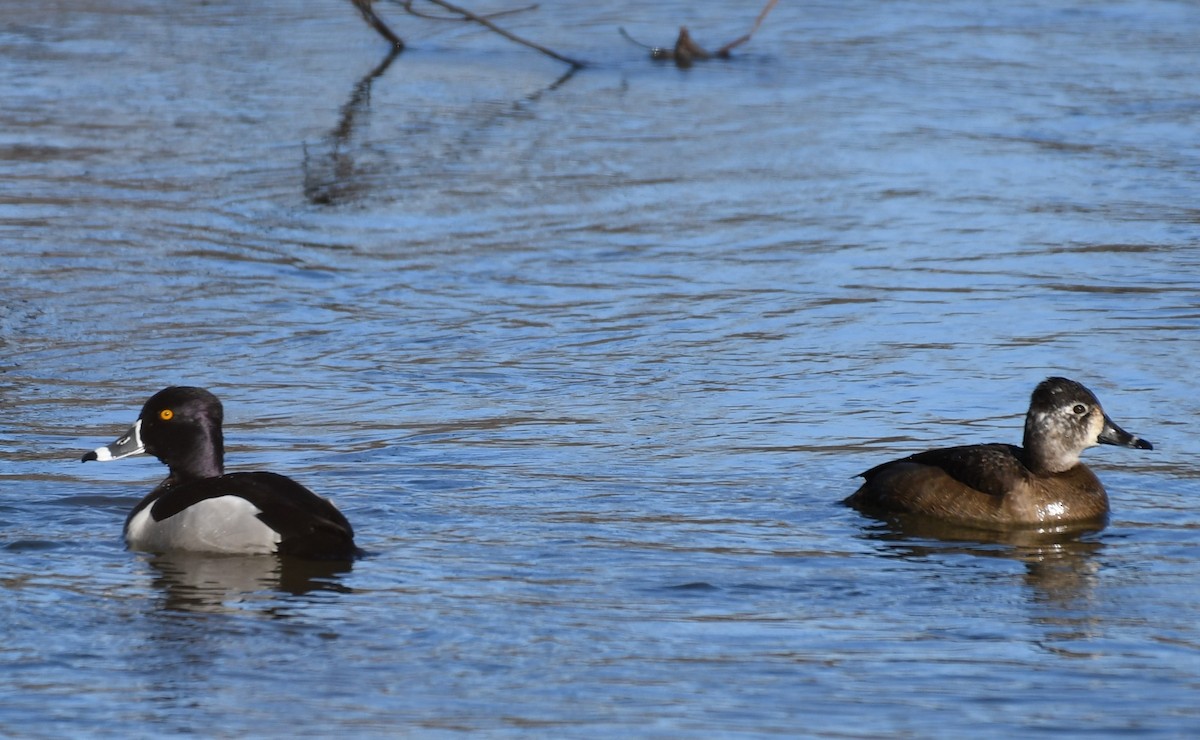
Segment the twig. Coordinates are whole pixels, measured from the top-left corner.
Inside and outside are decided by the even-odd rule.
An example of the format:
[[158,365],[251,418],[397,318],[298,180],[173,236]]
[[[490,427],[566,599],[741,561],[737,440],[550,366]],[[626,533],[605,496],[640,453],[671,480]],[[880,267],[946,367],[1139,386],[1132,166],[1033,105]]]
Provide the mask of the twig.
[[397,36],[375,12],[371,7],[372,0],[351,0],[352,4],[358,9],[366,22],[392,44],[395,50],[403,50],[405,45],[401,38]]
[[713,56],[693,41],[686,27],[681,27],[673,52],[676,65],[682,68],[690,67],[695,59],[705,60]]
[[758,16],[751,29],[746,34],[730,43],[725,45],[715,52],[715,55],[719,57],[728,57],[730,50],[750,40],[752,36],[759,28],[766,17],[776,4],[778,0],[768,0],[768,1]]
[[585,62],[562,55],[538,44],[527,40],[501,28],[490,21],[487,17],[481,16],[444,0],[426,0],[431,3],[462,16],[466,19],[480,24],[506,38],[519,44],[529,47],[575,68],[583,68],[587,66]]
[[[414,6],[415,0],[390,0],[405,9],[405,11],[416,17],[432,20],[470,22],[470,18],[458,16],[447,16],[437,15],[417,10]],[[499,11],[481,16],[485,18],[492,19],[533,11],[539,9],[538,3],[523,7]]]
[[634,38],[626,31],[624,27],[619,27],[618,30],[622,36],[632,43],[649,51],[652,59],[671,59],[673,55],[672,50],[667,48],[648,45]]
[[671,48],[652,46],[640,42],[627,33],[623,27],[618,27],[619,32],[629,41],[649,51],[652,59],[674,61],[676,65],[681,68],[691,67],[695,60],[705,60],[714,56],[698,45],[691,37],[686,27],[680,27],[675,45]]
[[768,0],[757,17],[750,31],[712,53],[707,51],[692,39],[686,27],[681,27],[674,48],[651,46],[634,39],[622,26],[618,28],[621,35],[631,42],[648,50],[653,60],[672,60],[679,68],[691,67],[694,61],[708,59],[713,57],[729,58],[732,49],[748,41],[759,28],[778,0]]

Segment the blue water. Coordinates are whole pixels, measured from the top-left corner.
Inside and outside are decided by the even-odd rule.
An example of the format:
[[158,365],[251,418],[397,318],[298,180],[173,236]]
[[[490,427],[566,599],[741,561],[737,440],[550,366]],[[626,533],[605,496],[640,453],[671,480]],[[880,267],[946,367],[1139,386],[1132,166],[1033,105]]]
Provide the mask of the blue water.
[[[70,8],[17,0],[0,17],[0,461],[0,734],[16,736],[443,736],[978,736],[1192,734],[1200,723],[1200,486],[1195,475],[1200,281],[1199,7],[1185,3],[781,3],[734,58],[684,69],[653,62],[616,32],[668,46],[681,23],[711,49],[746,31],[757,12],[717,3],[556,3],[503,20],[508,27],[594,64],[563,80],[564,66],[472,27],[409,18],[395,4],[375,4],[410,47],[381,70],[387,47],[345,2],[74,3]],[[1018,441],[1029,392],[1052,373],[1084,381],[1119,425],[1156,443],[1152,452],[1105,447],[1085,453],[1114,503],[1110,526],[1081,536],[1007,537],[895,528],[839,506],[862,469],[921,448],[961,442]],[[119,532],[126,513],[165,473],[152,458],[80,466],[79,455],[121,434],[150,394],[169,383],[207,386],[224,400],[229,468],[283,471],[339,503],[370,555],[346,568],[307,569],[265,558],[159,557],[125,551]]]

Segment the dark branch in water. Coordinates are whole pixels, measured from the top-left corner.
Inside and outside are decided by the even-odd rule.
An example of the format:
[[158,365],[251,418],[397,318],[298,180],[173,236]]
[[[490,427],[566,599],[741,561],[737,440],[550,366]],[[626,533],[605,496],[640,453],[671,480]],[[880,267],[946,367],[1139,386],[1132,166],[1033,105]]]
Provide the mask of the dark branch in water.
[[[506,38],[569,65],[574,70],[588,66],[585,62],[559,53],[521,37],[496,25],[491,19],[538,9],[537,4],[484,15],[480,15],[445,0],[423,0],[455,14],[450,16],[439,15],[419,10],[415,6],[416,0],[390,0],[412,16],[433,20],[459,20],[477,23]],[[673,48],[651,46],[636,40],[623,27],[618,30],[626,39],[649,50],[652,60],[672,60],[680,68],[690,67],[696,61],[714,58],[729,58],[733,49],[749,41],[779,0],[767,0],[749,31],[745,34],[710,53],[692,39],[686,27],[681,27]],[[403,50],[404,43],[372,9],[372,0],[350,0],[368,24],[392,44],[394,50]]]
[[[402,167],[393,161],[397,151],[389,144],[378,146],[365,134],[372,116],[371,103],[372,86],[385,74],[401,51],[393,50],[385,59],[356,83],[341,110],[341,115],[335,127],[311,147],[306,141],[303,151],[303,193],[313,205],[338,207],[376,197],[395,197],[398,192],[404,192],[403,179],[395,175]],[[478,149],[476,142],[485,138],[481,133],[511,119],[525,119],[526,109],[565,84],[579,72],[579,68],[570,67],[550,84],[513,101],[508,106],[485,106],[463,112],[467,125],[449,148],[451,161],[457,162],[473,156]],[[431,128],[444,126],[445,121],[440,113],[423,112],[417,115],[418,122]]]
[[665,60],[673,58],[673,50],[668,48],[651,46],[640,41],[634,38],[626,31],[624,27],[619,27],[618,30],[621,35],[629,41],[649,51],[652,59],[661,60]]
[[[514,42],[528,47],[577,69],[587,67],[586,63],[558,53],[536,43],[527,40],[499,27],[488,18],[524,11],[530,8],[507,11],[500,14],[493,14],[489,16],[482,16],[444,0],[426,0],[426,2],[436,5],[460,16],[465,20],[477,23],[502,36]],[[410,13],[422,17],[432,17],[427,14],[420,14],[412,8],[413,0],[393,0]]]
[[403,49],[405,45],[402,39],[393,32],[387,25],[374,11],[371,6],[372,0],[351,0],[352,3],[360,12],[365,21],[381,35],[391,43],[394,49],[398,51]]
[[623,37],[635,44],[649,50],[651,58],[655,60],[672,60],[680,68],[690,67],[695,61],[713,58],[729,58],[732,49],[748,41],[759,28],[778,0],[769,0],[760,12],[749,32],[711,53],[700,46],[692,39],[686,27],[681,27],[673,48],[659,47],[645,44],[635,39],[622,28],[618,29]]
[[310,156],[307,143],[304,148],[304,193],[310,202],[317,205],[335,205],[360,198],[371,180],[369,169],[366,173],[356,158],[360,148],[353,146],[352,142],[359,120],[369,115],[369,104],[372,84],[385,73],[400,52],[401,48],[393,48],[382,62],[357,82],[348,100],[343,106],[338,124],[330,133],[316,155]]
[[730,56],[730,50],[750,40],[753,34],[756,33],[766,17],[776,4],[778,0],[769,0],[766,4],[756,19],[751,29],[744,35],[720,48],[715,54],[719,57],[726,58]]
[[[470,21],[470,18],[462,16],[455,16],[437,15],[417,10],[413,7],[415,0],[391,0],[401,6],[410,14],[423,19],[449,21]],[[540,5],[534,4],[524,7],[501,11],[480,16],[484,18],[492,19],[537,10]]]

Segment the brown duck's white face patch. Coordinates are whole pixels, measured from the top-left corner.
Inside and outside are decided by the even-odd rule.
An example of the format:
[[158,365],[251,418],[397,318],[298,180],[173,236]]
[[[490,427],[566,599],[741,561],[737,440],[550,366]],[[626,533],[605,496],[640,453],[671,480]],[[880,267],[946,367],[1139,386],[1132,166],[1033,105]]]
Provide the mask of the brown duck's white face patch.
[[1044,465],[1051,471],[1065,471],[1079,464],[1082,451],[1099,443],[1099,436],[1104,427],[1104,414],[1099,405],[1082,401],[1076,401],[1047,410],[1032,412],[1029,419],[1033,428],[1032,440],[1036,440],[1036,453]]
[[1099,445],[1099,438],[1105,426],[1105,416],[1103,410],[1097,405],[1091,409],[1089,417],[1089,427],[1090,433],[1087,439],[1087,447]]

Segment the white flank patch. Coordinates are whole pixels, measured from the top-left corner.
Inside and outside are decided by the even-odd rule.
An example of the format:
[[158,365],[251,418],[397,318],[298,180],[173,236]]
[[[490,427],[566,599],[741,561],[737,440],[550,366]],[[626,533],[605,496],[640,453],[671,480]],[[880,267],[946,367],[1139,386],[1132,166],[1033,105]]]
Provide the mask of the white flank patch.
[[1066,507],[1060,502],[1054,502],[1048,504],[1043,508],[1041,517],[1043,520],[1048,519],[1055,519],[1060,518],[1066,515],[1067,511]]
[[243,554],[275,553],[281,536],[256,517],[260,510],[244,498],[227,495],[204,500],[175,515],[157,523],[150,516],[150,505],[131,519],[126,529],[126,540],[132,549],[155,552],[184,550],[189,551]]

